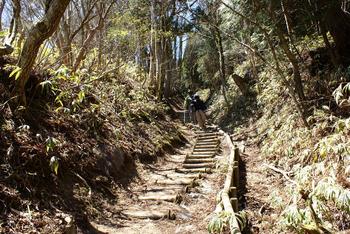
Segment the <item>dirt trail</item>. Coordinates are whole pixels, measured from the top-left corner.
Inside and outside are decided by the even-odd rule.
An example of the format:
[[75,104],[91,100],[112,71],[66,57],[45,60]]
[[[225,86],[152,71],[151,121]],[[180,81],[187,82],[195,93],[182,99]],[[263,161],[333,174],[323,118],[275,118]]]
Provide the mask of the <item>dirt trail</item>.
[[[102,233],[140,233],[144,234],[151,233],[208,233],[207,228],[207,218],[211,212],[215,209],[216,203],[215,201],[216,195],[222,186],[224,178],[220,171],[215,168],[217,160],[223,160],[220,151],[220,137],[215,130],[203,132],[197,132],[196,135],[185,127],[182,130],[188,137],[191,143],[176,150],[176,153],[167,156],[155,164],[149,165],[144,165],[140,164],[138,170],[140,175],[138,179],[130,184],[124,191],[120,191],[118,203],[109,208],[111,213],[109,220],[98,220],[92,223],[95,229]],[[213,173],[206,173],[210,169]]]
[[272,172],[265,167],[264,168],[265,159],[261,156],[259,147],[255,142],[251,141],[236,141],[233,139],[233,144],[240,145],[245,144],[245,149],[240,151],[241,160],[239,168],[240,168],[240,181],[241,181],[239,189],[239,202],[240,210],[244,210],[248,214],[250,229],[247,233],[281,233],[281,230],[277,229],[278,213],[270,206],[271,202],[271,196],[275,189],[283,187],[283,180],[280,175]]

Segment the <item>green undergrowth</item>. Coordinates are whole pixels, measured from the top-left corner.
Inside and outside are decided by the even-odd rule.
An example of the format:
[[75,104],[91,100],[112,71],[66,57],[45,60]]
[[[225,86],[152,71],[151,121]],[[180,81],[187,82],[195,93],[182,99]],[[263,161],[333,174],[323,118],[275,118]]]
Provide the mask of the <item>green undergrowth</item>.
[[[228,95],[230,102],[230,108],[225,107],[223,96],[217,96],[213,102],[212,109],[218,123],[236,136],[246,135],[245,139],[253,142],[259,146],[262,158],[266,163],[283,170],[289,179],[283,178],[283,187],[272,187],[269,205],[278,216],[278,226],[273,228],[276,233],[288,230],[299,233],[331,233],[338,231],[350,229],[350,125],[349,104],[350,84],[349,69],[332,70],[322,64],[315,68],[305,62],[303,66],[303,75],[305,91],[307,98],[306,103],[310,128],[305,127],[290,96],[275,72],[263,64],[259,64],[259,78],[251,88],[252,95],[244,97],[229,81]],[[249,63],[243,63],[235,69],[238,74],[249,69]],[[281,59],[281,63],[288,67],[288,62]],[[310,68],[316,69],[316,73],[311,75]],[[314,46],[316,53],[321,51]]]
[[[83,70],[73,74],[65,67],[49,71],[45,74],[35,76],[36,83],[28,85],[29,107],[18,107],[11,102],[10,90],[14,77],[8,77],[15,66],[7,65],[2,67],[0,83],[0,140],[1,168],[0,192],[1,226],[4,232],[16,231],[28,233],[52,230],[57,231],[64,226],[64,216],[57,216],[57,213],[69,213],[82,229],[89,229],[88,218],[105,215],[105,201],[116,202],[118,189],[126,187],[131,180],[138,176],[135,163],[152,163],[175,143],[181,141],[181,135],[178,131],[175,123],[170,119],[167,106],[157,100],[142,86],[144,77],[134,64],[122,64],[104,73]],[[15,216],[21,225],[12,222]],[[47,217],[43,222],[42,215]]]
[[209,233],[228,233],[233,234],[240,233],[240,232],[235,225],[235,223],[238,223],[240,229],[244,230],[246,223],[246,215],[244,212],[240,212],[235,214],[225,211],[219,211],[221,212],[216,212],[212,214],[209,217],[209,221],[208,226],[207,228]]
[[285,171],[294,182],[286,181],[286,187],[274,189],[270,197],[272,201],[270,205],[281,215],[279,222],[281,230],[288,228],[297,232],[316,230],[320,233],[323,229],[332,232],[336,230],[345,230],[349,228],[350,208],[349,172],[350,168],[350,138],[350,119],[346,116],[337,115],[331,109],[338,109],[333,107],[334,99],[310,107],[311,113],[307,120],[311,124],[310,128],[303,126],[300,116],[293,106],[291,99],[281,93],[277,99],[270,99],[268,88],[260,95],[257,100],[265,104],[262,115],[256,122],[256,135],[259,139],[262,157],[270,164]]

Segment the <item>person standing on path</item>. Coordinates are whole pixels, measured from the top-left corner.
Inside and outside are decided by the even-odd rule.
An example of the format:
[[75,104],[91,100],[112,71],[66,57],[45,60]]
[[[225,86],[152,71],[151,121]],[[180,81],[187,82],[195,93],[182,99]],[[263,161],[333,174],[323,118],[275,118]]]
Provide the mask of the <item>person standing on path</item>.
[[200,128],[205,129],[206,116],[204,111],[207,109],[205,104],[200,98],[198,94],[195,94],[194,97],[194,107],[195,111],[196,119],[200,127]]
[[[192,91],[190,90],[189,89],[188,94],[185,100],[184,106],[185,110],[188,110],[189,116],[189,122],[193,122],[195,124],[196,121],[194,105],[194,96]],[[186,112],[184,112],[184,121],[186,124]]]

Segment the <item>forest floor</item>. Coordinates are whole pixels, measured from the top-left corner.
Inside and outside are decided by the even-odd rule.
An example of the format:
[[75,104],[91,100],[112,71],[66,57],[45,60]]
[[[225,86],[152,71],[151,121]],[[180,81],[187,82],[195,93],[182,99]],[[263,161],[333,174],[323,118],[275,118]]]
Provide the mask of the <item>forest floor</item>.
[[[256,136],[252,136],[252,130],[255,126],[246,127],[239,135],[234,134],[231,136],[233,143],[239,146],[242,146],[240,152],[241,161],[239,166],[240,170],[239,202],[240,210],[244,210],[247,213],[249,221],[249,231],[246,233],[281,233],[281,230],[277,228],[279,216],[275,210],[270,206],[271,202],[271,197],[273,189],[284,187],[282,176],[268,169],[265,159],[260,155],[259,141]],[[285,233],[290,233],[287,230]]]

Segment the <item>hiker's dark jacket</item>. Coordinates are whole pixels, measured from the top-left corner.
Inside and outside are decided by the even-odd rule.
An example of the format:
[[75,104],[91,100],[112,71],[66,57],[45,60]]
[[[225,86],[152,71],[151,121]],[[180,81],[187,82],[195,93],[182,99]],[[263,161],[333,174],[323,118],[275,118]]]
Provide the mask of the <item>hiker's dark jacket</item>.
[[206,110],[206,106],[204,102],[202,100],[198,99],[195,99],[193,105],[194,103],[194,107],[196,111],[201,110],[203,111]]

